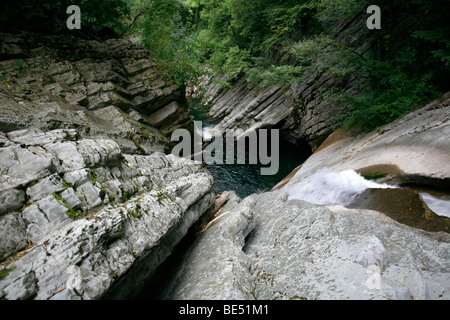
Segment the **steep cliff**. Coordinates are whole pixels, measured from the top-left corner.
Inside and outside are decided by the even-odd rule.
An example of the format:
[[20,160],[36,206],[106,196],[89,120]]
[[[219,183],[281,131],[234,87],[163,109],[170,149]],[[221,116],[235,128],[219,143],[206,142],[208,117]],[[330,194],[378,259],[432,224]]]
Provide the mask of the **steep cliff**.
[[[245,77],[240,78],[231,82],[231,87],[223,88],[220,84],[213,81],[203,84],[207,89],[205,95],[205,104],[210,106],[209,115],[220,120],[219,124],[209,132],[214,135],[220,135],[227,129],[233,129],[242,134],[260,129],[279,128],[281,137],[294,144],[308,143],[312,149],[316,149],[327,136],[337,128],[336,115],[343,109],[327,97],[338,88],[331,77],[323,75],[311,74],[304,82],[285,86],[274,85],[267,88],[255,87],[249,87]],[[345,90],[353,90],[350,82]]]
[[168,255],[196,220],[214,203],[213,180],[199,163],[164,154],[169,148],[168,134],[178,127],[193,128],[181,90],[160,78],[146,51],[127,40],[110,40],[103,42],[30,34],[12,35],[2,34],[0,46],[1,66],[0,103],[0,299],[98,299],[106,296],[124,298],[133,293]]

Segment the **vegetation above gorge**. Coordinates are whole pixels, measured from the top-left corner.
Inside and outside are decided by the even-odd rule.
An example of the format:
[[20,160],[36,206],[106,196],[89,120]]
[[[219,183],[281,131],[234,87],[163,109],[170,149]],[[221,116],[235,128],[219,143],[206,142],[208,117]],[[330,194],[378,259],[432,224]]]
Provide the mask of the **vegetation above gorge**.
[[[82,7],[82,29],[75,32],[94,38],[138,36],[166,76],[182,87],[195,83],[204,74],[225,73],[230,81],[239,76],[246,76],[249,86],[287,85],[302,81],[305,72],[326,74],[334,80],[337,90],[332,97],[346,108],[336,120],[348,128],[371,130],[400,117],[449,89],[450,61],[450,29],[444,9],[449,4],[448,0],[377,1],[335,0],[89,0],[67,1],[34,0],[2,3],[7,13],[0,24],[12,30],[30,27],[11,18],[23,13],[34,26],[34,31],[59,30],[65,34],[66,9],[69,3]],[[381,30],[371,30],[366,27],[367,7],[376,3],[381,9]],[[350,94],[343,89],[350,83],[357,88]],[[47,15],[53,17],[40,24],[38,17]],[[54,28],[55,21],[60,21],[59,28]]]

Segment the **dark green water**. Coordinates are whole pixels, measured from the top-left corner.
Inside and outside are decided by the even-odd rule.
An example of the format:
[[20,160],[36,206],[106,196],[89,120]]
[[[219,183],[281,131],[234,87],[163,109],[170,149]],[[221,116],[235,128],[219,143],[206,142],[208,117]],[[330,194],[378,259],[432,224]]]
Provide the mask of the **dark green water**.
[[[239,165],[215,164],[206,166],[214,177],[216,194],[222,193],[223,191],[234,190],[239,197],[243,198],[255,193],[259,193],[270,190],[310,156],[311,152],[308,148],[302,149],[284,141],[280,141],[279,170],[276,175],[268,176],[262,176],[260,173],[260,167],[267,167],[260,164],[252,165]],[[161,266],[159,266],[147,284],[134,298],[137,300],[164,300],[170,298],[170,292],[178,276],[182,270],[190,251],[195,244],[196,237],[185,237],[174,249],[172,253]],[[206,114],[206,110],[199,110],[192,107],[192,115],[196,121],[202,121],[203,128],[211,128],[218,124],[216,120],[209,118]],[[268,147],[269,153],[272,148]]]
[[[206,166],[213,176],[215,181],[215,191],[217,195],[225,191],[234,190],[240,198],[244,198],[252,194],[265,192],[270,190],[310,156],[312,151],[308,148],[301,148],[280,139],[279,162],[279,169],[277,174],[265,176],[260,173],[261,167],[267,167],[270,165],[254,164],[249,164],[248,157],[245,164],[225,164],[225,159],[223,164],[214,164]],[[214,127],[219,122],[207,116],[205,109],[196,109],[195,106],[191,108],[191,113],[196,121],[202,121],[203,130]],[[268,149],[270,154],[271,148],[269,145]]]

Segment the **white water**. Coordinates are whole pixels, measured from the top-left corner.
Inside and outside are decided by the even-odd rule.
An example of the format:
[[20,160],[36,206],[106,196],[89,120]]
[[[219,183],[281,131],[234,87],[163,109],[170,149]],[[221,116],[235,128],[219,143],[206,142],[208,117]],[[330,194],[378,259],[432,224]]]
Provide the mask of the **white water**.
[[298,182],[298,183],[285,189],[289,195],[289,199],[293,199],[304,200],[315,204],[324,205],[340,205],[345,206],[354,201],[356,197],[367,189],[372,188],[394,188],[385,184],[379,184],[365,179],[359,174],[352,170],[348,170],[337,172],[327,169],[322,169],[311,176]]
[[202,128],[203,140],[206,141],[211,141],[212,137],[211,133],[210,135],[210,130],[214,128],[214,126],[207,126]]
[[432,211],[439,215],[449,217],[450,219],[450,200],[444,200],[436,198],[426,193],[421,193],[422,198],[428,206]]

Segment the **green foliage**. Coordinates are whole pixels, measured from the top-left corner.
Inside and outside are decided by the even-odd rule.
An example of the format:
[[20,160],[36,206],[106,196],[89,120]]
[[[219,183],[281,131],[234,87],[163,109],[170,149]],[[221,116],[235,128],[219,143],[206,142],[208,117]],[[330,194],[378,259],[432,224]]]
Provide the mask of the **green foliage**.
[[[1,270],[0,271],[0,281],[7,277],[8,276],[10,272],[14,271],[16,268],[16,266],[12,266],[9,268],[4,268]],[[1,256],[0,258],[1,260]]]
[[[104,38],[117,36],[123,32],[125,27],[123,20],[129,12],[129,0],[16,0],[14,1],[2,1],[0,8],[2,15],[0,19],[0,29],[5,32],[16,32],[25,31],[45,33],[64,33],[91,38]],[[70,5],[79,5],[81,12],[81,30],[69,30],[66,25],[66,21],[70,15],[65,12]]]
[[86,215],[82,212],[74,209],[68,204],[67,203],[61,195],[61,194],[54,192],[53,195],[56,199],[60,201],[68,210],[66,213],[70,218],[74,220],[78,220],[84,218],[85,216]]
[[[71,4],[80,5],[82,12],[82,29],[79,34],[95,38],[125,34],[138,35],[163,75],[181,87],[196,83],[201,75],[213,73],[225,73],[230,81],[244,74],[250,85],[269,86],[274,84],[284,86],[303,81],[305,73],[330,76],[341,93],[334,94],[334,99],[346,108],[335,120],[347,127],[371,130],[403,115],[450,88],[450,26],[445,9],[449,0],[418,0],[404,1],[378,0],[376,4],[382,9],[382,30],[370,30],[365,27],[366,8],[374,3],[369,0],[54,0],[18,0],[1,2],[0,28],[6,32],[28,30],[43,32],[68,32],[65,23],[67,18],[66,9]],[[349,94],[344,91],[349,82],[358,89]],[[27,67],[18,62],[16,68],[24,73]]]
[[141,38],[144,45],[151,53],[152,58],[157,62],[162,75],[173,80],[178,85],[182,87],[200,75],[200,66],[197,61],[195,53],[198,46],[193,40],[193,38],[188,32],[188,18],[192,13],[178,0],[154,0],[152,1],[140,0],[133,1],[132,14],[136,23],[132,25],[131,33],[138,34]]
[[[442,9],[449,0],[428,1],[424,0],[401,1],[379,0],[377,4],[382,10],[382,30],[370,30],[365,27],[366,9],[372,2],[368,0],[172,0],[163,2],[156,0],[148,4],[149,12],[141,25],[146,45],[161,62],[161,67],[183,84],[195,80],[197,75],[205,73],[199,66],[205,66],[211,71],[225,73],[231,80],[245,73],[248,83],[265,87],[276,84],[282,86],[303,81],[305,72],[328,76],[333,79],[338,93],[333,93],[335,101],[346,108],[335,120],[350,129],[372,130],[402,116],[449,89],[450,61],[450,28]],[[350,95],[344,89],[351,81],[357,88]]]

